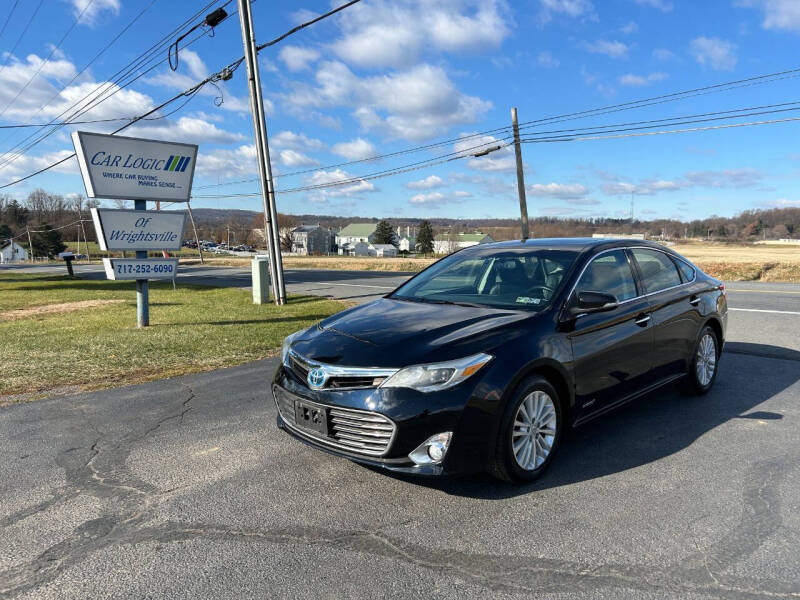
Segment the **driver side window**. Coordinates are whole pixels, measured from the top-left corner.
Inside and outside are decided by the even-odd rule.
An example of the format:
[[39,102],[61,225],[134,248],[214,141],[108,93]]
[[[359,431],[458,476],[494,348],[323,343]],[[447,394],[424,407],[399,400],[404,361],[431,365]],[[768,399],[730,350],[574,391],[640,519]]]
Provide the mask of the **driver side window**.
[[575,291],[593,291],[613,294],[619,303],[637,297],[636,285],[629,262],[623,250],[615,250],[606,253],[592,260],[583,273],[576,286]]

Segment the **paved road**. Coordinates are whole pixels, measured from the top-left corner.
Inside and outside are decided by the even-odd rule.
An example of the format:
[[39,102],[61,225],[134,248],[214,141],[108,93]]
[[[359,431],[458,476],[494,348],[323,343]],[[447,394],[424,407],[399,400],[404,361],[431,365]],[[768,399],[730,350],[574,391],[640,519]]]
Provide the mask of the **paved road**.
[[[483,598],[490,597],[599,598],[797,598],[800,594],[800,374],[800,286],[730,284],[730,336],[715,389],[705,398],[685,398],[668,388],[577,431],[569,437],[548,473],[532,486],[511,487],[483,477],[440,481],[393,477],[312,450],[275,430],[275,409],[265,389],[274,361],[101,392],[0,408],[0,598],[112,597]],[[371,296],[369,285],[392,287],[403,278],[394,274],[293,272],[290,286],[329,286],[332,295]]]

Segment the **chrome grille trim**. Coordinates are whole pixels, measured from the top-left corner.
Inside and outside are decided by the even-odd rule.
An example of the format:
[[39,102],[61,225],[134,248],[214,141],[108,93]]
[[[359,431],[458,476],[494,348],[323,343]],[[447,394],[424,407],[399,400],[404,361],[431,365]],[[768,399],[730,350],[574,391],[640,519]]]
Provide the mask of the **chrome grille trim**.
[[[397,427],[392,420],[378,413],[356,409],[337,407],[321,404],[296,395],[274,384],[273,394],[279,413],[285,425],[300,436],[322,444],[357,454],[374,457],[381,457],[388,453],[395,438]],[[296,426],[294,398],[304,403],[328,410],[328,436]]]
[[308,385],[306,379],[309,371],[314,368],[322,368],[326,375],[325,384],[319,389],[339,389],[343,390],[376,388],[387,378],[396,373],[399,369],[391,368],[363,367],[352,367],[332,365],[308,359],[289,349],[285,366],[306,385]]

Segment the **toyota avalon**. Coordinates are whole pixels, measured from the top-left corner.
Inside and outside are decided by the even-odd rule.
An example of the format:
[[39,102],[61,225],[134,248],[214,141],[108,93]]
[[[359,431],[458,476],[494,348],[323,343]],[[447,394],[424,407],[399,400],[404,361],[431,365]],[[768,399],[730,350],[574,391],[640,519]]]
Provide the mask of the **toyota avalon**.
[[286,338],[272,385],[279,427],[302,442],[329,453],[396,472],[435,475],[487,471],[507,481],[524,482],[536,478],[548,467],[566,431],[678,379],[685,390],[702,395],[714,385],[728,316],[724,285],[669,248],[640,240],[538,239],[477,245],[441,259],[381,299],[349,309]]

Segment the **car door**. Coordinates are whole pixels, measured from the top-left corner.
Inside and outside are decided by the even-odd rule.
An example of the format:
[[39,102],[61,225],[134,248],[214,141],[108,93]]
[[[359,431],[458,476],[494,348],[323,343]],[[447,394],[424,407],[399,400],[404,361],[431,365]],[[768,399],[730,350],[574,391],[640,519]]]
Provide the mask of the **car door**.
[[613,249],[594,257],[581,274],[567,302],[573,303],[579,291],[597,291],[614,294],[619,305],[611,311],[585,314],[577,317],[569,335],[573,352],[573,365],[576,399],[576,419],[606,410],[646,384],[651,368],[654,338],[650,325],[650,305],[637,286],[630,257],[623,249]]
[[632,248],[630,251],[652,308],[652,326],[655,344],[653,371],[654,381],[685,372],[687,359],[690,355],[696,340],[697,320],[694,315],[696,311],[690,286],[684,284],[677,266],[671,257],[659,250],[647,248]]

